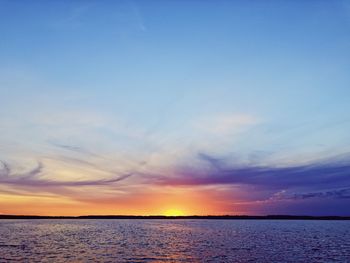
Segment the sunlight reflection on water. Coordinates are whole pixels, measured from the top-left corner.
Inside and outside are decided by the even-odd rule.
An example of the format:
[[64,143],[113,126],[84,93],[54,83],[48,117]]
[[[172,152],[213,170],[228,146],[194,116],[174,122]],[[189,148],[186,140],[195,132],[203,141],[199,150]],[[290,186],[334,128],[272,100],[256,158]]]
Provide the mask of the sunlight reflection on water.
[[289,221],[271,220],[265,221],[245,220],[78,220],[0,220],[0,262],[22,261],[27,262],[350,262],[350,221]]

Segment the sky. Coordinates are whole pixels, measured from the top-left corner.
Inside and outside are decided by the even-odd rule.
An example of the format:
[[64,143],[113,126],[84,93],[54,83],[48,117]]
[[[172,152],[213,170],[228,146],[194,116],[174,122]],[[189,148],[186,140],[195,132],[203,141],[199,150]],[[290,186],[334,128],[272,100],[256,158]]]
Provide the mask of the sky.
[[0,0],[0,214],[63,215],[115,214],[134,215],[214,215],[233,214],[350,215],[350,1],[287,1],[268,0],[232,1],[179,1],[173,0],[159,1],[43,1]]

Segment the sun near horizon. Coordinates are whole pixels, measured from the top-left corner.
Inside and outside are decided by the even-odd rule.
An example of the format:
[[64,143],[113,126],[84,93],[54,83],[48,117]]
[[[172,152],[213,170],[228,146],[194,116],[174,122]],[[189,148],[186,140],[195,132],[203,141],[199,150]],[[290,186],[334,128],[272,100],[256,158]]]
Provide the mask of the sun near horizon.
[[163,214],[166,216],[185,216],[189,214],[185,214],[184,211],[180,210],[182,209],[172,208],[168,208],[170,209],[165,210]]

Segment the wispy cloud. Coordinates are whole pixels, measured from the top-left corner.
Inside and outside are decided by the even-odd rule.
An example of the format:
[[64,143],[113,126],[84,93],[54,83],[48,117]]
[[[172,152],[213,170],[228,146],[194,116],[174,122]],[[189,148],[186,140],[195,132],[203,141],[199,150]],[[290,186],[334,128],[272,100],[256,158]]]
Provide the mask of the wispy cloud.
[[84,148],[80,146],[65,144],[60,143],[56,142],[51,142],[49,143],[56,147],[62,149],[76,153],[90,156],[94,156],[98,157],[99,155],[87,150]]
[[142,32],[146,32],[147,30],[147,29],[145,25],[144,20],[141,14],[139,6],[133,1],[129,1],[129,4],[131,8],[132,12],[134,16],[135,22],[137,26]]
[[67,6],[69,7],[65,14],[54,23],[53,22],[53,27],[57,29],[76,29],[80,28],[83,24],[83,18],[92,8],[96,3],[88,2],[90,3],[84,2],[86,3],[72,3],[74,4]]
[[154,182],[161,185],[184,186],[230,185],[253,186],[261,190],[278,191],[289,189],[299,191],[303,190],[311,193],[309,194],[297,194],[293,195],[293,199],[312,197],[325,197],[323,196],[334,197],[339,196],[348,192],[343,190],[331,191],[317,191],[317,189],[334,189],[343,188],[350,185],[350,160],[342,156],[327,159],[301,165],[278,167],[273,166],[235,165],[229,164],[228,160],[214,157],[200,152],[197,157],[205,163],[199,167],[183,167],[175,168],[171,177],[163,176],[158,176],[154,177]]
[[274,195],[272,199],[270,200],[302,200],[306,199],[323,198],[347,199],[350,199],[350,188],[341,188],[339,189],[335,189],[324,191],[313,192],[295,193],[289,194],[284,191],[278,195]]
[[259,119],[254,116],[246,114],[223,114],[220,115],[209,117],[204,118],[195,123],[196,126],[204,131],[214,134],[219,135],[229,135],[233,133],[238,132],[247,127],[255,124],[259,123]]
[[39,163],[36,167],[29,171],[18,174],[12,173],[12,170],[9,164],[2,161],[3,167],[0,171],[0,183],[3,184],[19,186],[26,187],[58,187],[81,186],[95,186],[112,184],[123,180],[128,178],[133,175],[131,173],[125,174],[109,179],[88,180],[70,181],[60,181],[51,179],[47,179],[40,177],[43,173],[44,167],[42,163]]

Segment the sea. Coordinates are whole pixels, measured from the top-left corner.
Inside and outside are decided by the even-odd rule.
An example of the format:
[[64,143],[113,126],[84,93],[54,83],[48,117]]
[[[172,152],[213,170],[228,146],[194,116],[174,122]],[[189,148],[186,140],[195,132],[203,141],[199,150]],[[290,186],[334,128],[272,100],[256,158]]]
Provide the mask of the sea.
[[305,263],[320,262],[350,262],[350,221],[293,220],[206,220],[168,219],[164,220],[150,219],[135,219],[131,220],[123,219],[51,219],[15,220],[0,220],[0,262],[140,262],[262,262],[266,263],[277,262]]

